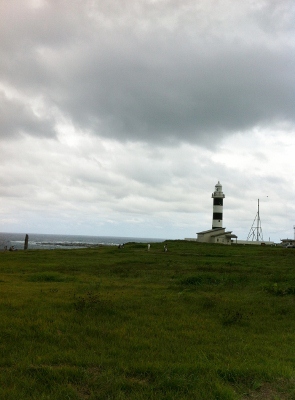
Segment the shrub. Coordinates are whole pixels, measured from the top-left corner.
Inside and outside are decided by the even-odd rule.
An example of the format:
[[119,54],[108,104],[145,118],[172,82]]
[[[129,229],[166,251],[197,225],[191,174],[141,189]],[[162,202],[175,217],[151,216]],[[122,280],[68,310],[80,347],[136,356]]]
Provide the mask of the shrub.
[[284,287],[279,287],[277,283],[273,283],[275,284],[268,285],[264,287],[264,290],[269,293],[277,296],[294,295],[295,295],[295,288],[294,286]]

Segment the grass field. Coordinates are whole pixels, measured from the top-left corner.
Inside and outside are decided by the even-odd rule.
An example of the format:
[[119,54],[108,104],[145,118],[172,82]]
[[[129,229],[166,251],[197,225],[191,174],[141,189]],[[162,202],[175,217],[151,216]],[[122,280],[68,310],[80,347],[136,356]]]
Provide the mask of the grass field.
[[168,252],[163,252],[163,243],[152,244],[149,253],[146,244],[127,243],[123,249],[112,247],[71,250],[34,250],[0,253],[0,400],[83,399],[138,400],[187,399],[214,400],[257,399],[286,400],[295,399],[295,250],[274,247],[244,246],[223,246],[181,241],[167,241]]

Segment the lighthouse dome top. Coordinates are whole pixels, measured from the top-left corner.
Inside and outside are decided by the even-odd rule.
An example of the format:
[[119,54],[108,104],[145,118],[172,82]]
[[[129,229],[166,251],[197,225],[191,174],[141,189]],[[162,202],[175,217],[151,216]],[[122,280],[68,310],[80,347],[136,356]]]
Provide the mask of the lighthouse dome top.
[[222,191],[222,186],[219,180],[218,182],[215,186],[215,190],[213,194],[212,193],[212,197],[223,197],[223,198],[225,197]]

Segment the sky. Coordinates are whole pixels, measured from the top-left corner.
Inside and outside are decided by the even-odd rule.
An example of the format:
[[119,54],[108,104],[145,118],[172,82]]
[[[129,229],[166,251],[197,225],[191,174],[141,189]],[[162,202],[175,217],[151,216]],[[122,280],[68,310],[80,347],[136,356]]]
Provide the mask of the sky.
[[295,117],[295,2],[291,0],[155,0],[4,0],[0,2],[0,232],[11,232],[143,237],[170,239],[195,238],[197,232],[212,228],[212,193],[219,180],[224,191],[223,226],[243,240],[247,238],[257,213],[259,199],[261,224],[264,240],[278,241],[294,237],[295,213],[294,191]]

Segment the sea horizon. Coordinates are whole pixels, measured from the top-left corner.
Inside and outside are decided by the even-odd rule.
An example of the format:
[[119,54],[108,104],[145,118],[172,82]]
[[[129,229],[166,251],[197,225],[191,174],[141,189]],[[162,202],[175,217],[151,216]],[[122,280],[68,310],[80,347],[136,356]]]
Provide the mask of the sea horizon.
[[[156,238],[116,236],[77,235],[61,234],[50,234],[28,233],[29,238],[28,245],[28,249],[60,249],[83,248],[101,246],[101,245],[118,246],[128,242],[137,242],[141,243],[156,242],[162,242],[168,239]],[[13,247],[14,250],[24,250],[24,245],[26,233],[0,232],[0,250],[9,249]]]

